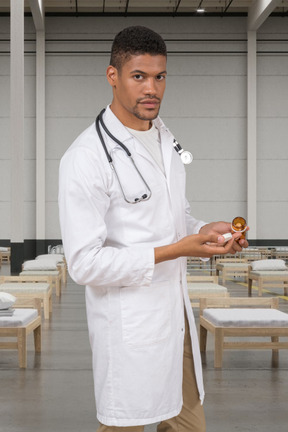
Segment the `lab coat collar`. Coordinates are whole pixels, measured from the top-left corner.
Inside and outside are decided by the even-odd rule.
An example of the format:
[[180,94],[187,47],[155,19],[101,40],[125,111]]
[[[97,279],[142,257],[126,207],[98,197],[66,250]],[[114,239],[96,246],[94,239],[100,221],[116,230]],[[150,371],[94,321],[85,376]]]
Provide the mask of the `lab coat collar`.
[[[131,146],[131,151],[133,147],[137,153],[154,163],[153,158],[143,145],[134,138],[127,129],[118,118],[117,118],[108,105],[105,112],[103,116],[105,123],[113,135],[117,136],[117,139],[126,144],[129,142],[129,146]],[[160,132],[163,160],[167,179],[169,182],[170,174],[171,160],[173,148],[173,136],[169,130],[158,116],[153,122],[155,126]],[[118,145],[110,140],[109,141],[109,146],[112,144],[113,148]]]
[[[108,129],[112,131],[116,131],[117,131],[117,136],[115,132],[115,136],[122,142],[122,141],[131,140],[134,138],[133,137],[128,130],[112,111],[109,105],[108,105],[103,115],[105,124],[107,124]],[[162,134],[166,135],[167,134],[171,136],[172,136],[171,132],[168,129],[163,122],[160,117],[157,117],[153,122],[156,128],[160,131],[162,137]]]
[[173,141],[174,137],[161,119],[160,117],[157,117],[153,122],[156,128],[160,131],[161,139],[161,143],[162,151],[164,166],[168,183],[169,186],[170,184],[170,174],[171,168],[172,152],[175,151],[173,145]]
[[[128,147],[129,151],[133,154],[133,150],[138,154],[145,158],[149,160],[155,165],[155,161],[148,151],[128,130],[112,111],[108,105],[104,114],[104,121],[108,128],[111,132],[117,139]],[[109,142],[109,146],[113,146],[111,147],[114,148],[119,145],[110,139]]]
[[[111,132],[119,141],[124,142],[128,140],[132,140],[133,138],[132,136],[126,128],[122,123],[115,115],[110,108],[110,106],[108,105],[103,116],[104,123],[108,126],[107,127]],[[113,142],[113,147],[117,146],[117,144]]]

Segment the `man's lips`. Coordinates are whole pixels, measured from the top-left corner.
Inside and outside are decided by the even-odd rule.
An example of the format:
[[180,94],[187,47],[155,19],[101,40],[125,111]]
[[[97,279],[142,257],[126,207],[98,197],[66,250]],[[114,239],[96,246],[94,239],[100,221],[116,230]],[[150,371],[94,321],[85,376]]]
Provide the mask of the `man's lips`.
[[153,108],[157,106],[158,104],[159,106],[159,101],[155,99],[156,100],[149,99],[147,100],[146,100],[139,102],[140,104],[145,106],[146,107]]

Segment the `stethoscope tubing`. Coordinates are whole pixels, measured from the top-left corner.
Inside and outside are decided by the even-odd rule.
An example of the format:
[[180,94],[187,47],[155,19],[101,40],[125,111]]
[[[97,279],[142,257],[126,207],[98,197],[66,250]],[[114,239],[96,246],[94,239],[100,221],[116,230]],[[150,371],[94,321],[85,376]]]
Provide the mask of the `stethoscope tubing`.
[[97,117],[95,121],[96,130],[103,148],[109,163],[113,163],[113,161],[111,155],[109,153],[104,141],[103,136],[101,132],[99,124],[100,114],[104,112],[102,110],[101,112]]
[[[96,118],[95,122],[96,130],[105,153],[111,168],[115,173],[124,198],[127,203],[133,204],[150,199],[152,192],[150,188],[144,178],[137,166],[128,148],[109,131],[103,120],[103,115],[105,111],[105,108],[101,110],[101,111]],[[108,136],[125,151],[126,154],[130,159],[136,171],[143,182],[146,188],[148,193],[143,194],[140,198],[137,198],[133,201],[129,201],[126,196],[121,183],[116,169],[113,163],[112,155],[109,153],[102,134],[101,130],[100,125]],[[173,144],[175,150],[181,158],[182,162],[185,164],[189,164],[192,162],[193,158],[192,154],[188,151],[184,151],[181,146],[175,138]]]
[[[105,111],[105,107],[96,118],[99,118],[99,121],[102,127],[108,136],[122,148],[126,153],[130,158],[131,156],[131,154],[128,148],[119,140],[111,133],[105,124],[103,120],[103,115]],[[97,122],[97,119],[96,120]]]
[[[142,201],[147,201],[152,196],[152,192],[136,164],[129,149],[110,132],[106,126],[102,118],[105,111],[105,109],[103,109],[96,118],[95,123],[97,133],[100,139],[100,141],[104,150],[111,168],[114,172],[118,181],[119,185],[125,201],[130,204],[134,204],[138,203]],[[136,171],[143,182],[149,194],[143,194],[141,198],[137,198],[133,201],[128,200],[126,196],[119,178],[119,176],[115,167],[113,161],[111,154],[109,153],[100,128],[100,124],[108,136],[122,148],[130,159]]]

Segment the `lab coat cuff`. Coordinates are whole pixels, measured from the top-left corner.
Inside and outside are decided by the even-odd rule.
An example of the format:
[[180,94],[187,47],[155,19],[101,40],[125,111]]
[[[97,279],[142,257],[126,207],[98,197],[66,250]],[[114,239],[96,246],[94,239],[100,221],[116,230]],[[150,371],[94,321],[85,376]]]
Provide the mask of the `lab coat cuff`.
[[[203,226],[207,225],[207,223],[202,221],[199,221],[196,228],[197,232],[198,235],[200,230]],[[200,260],[204,262],[206,262],[210,261],[210,258],[202,257],[200,257]]]
[[[145,254],[143,250],[140,251],[141,255],[141,259],[142,265],[140,272],[141,272],[140,277],[141,278],[142,278],[144,283],[150,284],[152,281],[154,272],[155,264],[155,255],[154,248],[149,248]],[[143,270],[145,271],[144,276],[143,274]],[[144,263],[145,261],[146,265]]]
[[198,222],[195,227],[195,234],[199,234],[200,231],[202,227],[208,224],[207,222],[202,221],[198,221]]

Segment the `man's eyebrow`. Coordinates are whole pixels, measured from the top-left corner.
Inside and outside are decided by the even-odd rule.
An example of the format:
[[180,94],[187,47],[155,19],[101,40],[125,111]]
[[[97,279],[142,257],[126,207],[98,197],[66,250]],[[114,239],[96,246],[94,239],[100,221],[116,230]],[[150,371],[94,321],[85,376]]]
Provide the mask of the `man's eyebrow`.
[[[134,70],[130,72],[131,74],[135,73],[144,74],[142,75],[147,75],[147,72],[146,72],[139,70]],[[158,72],[157,75],[166,74],[167,74],[167,72],[165,69],[164,71]]]

